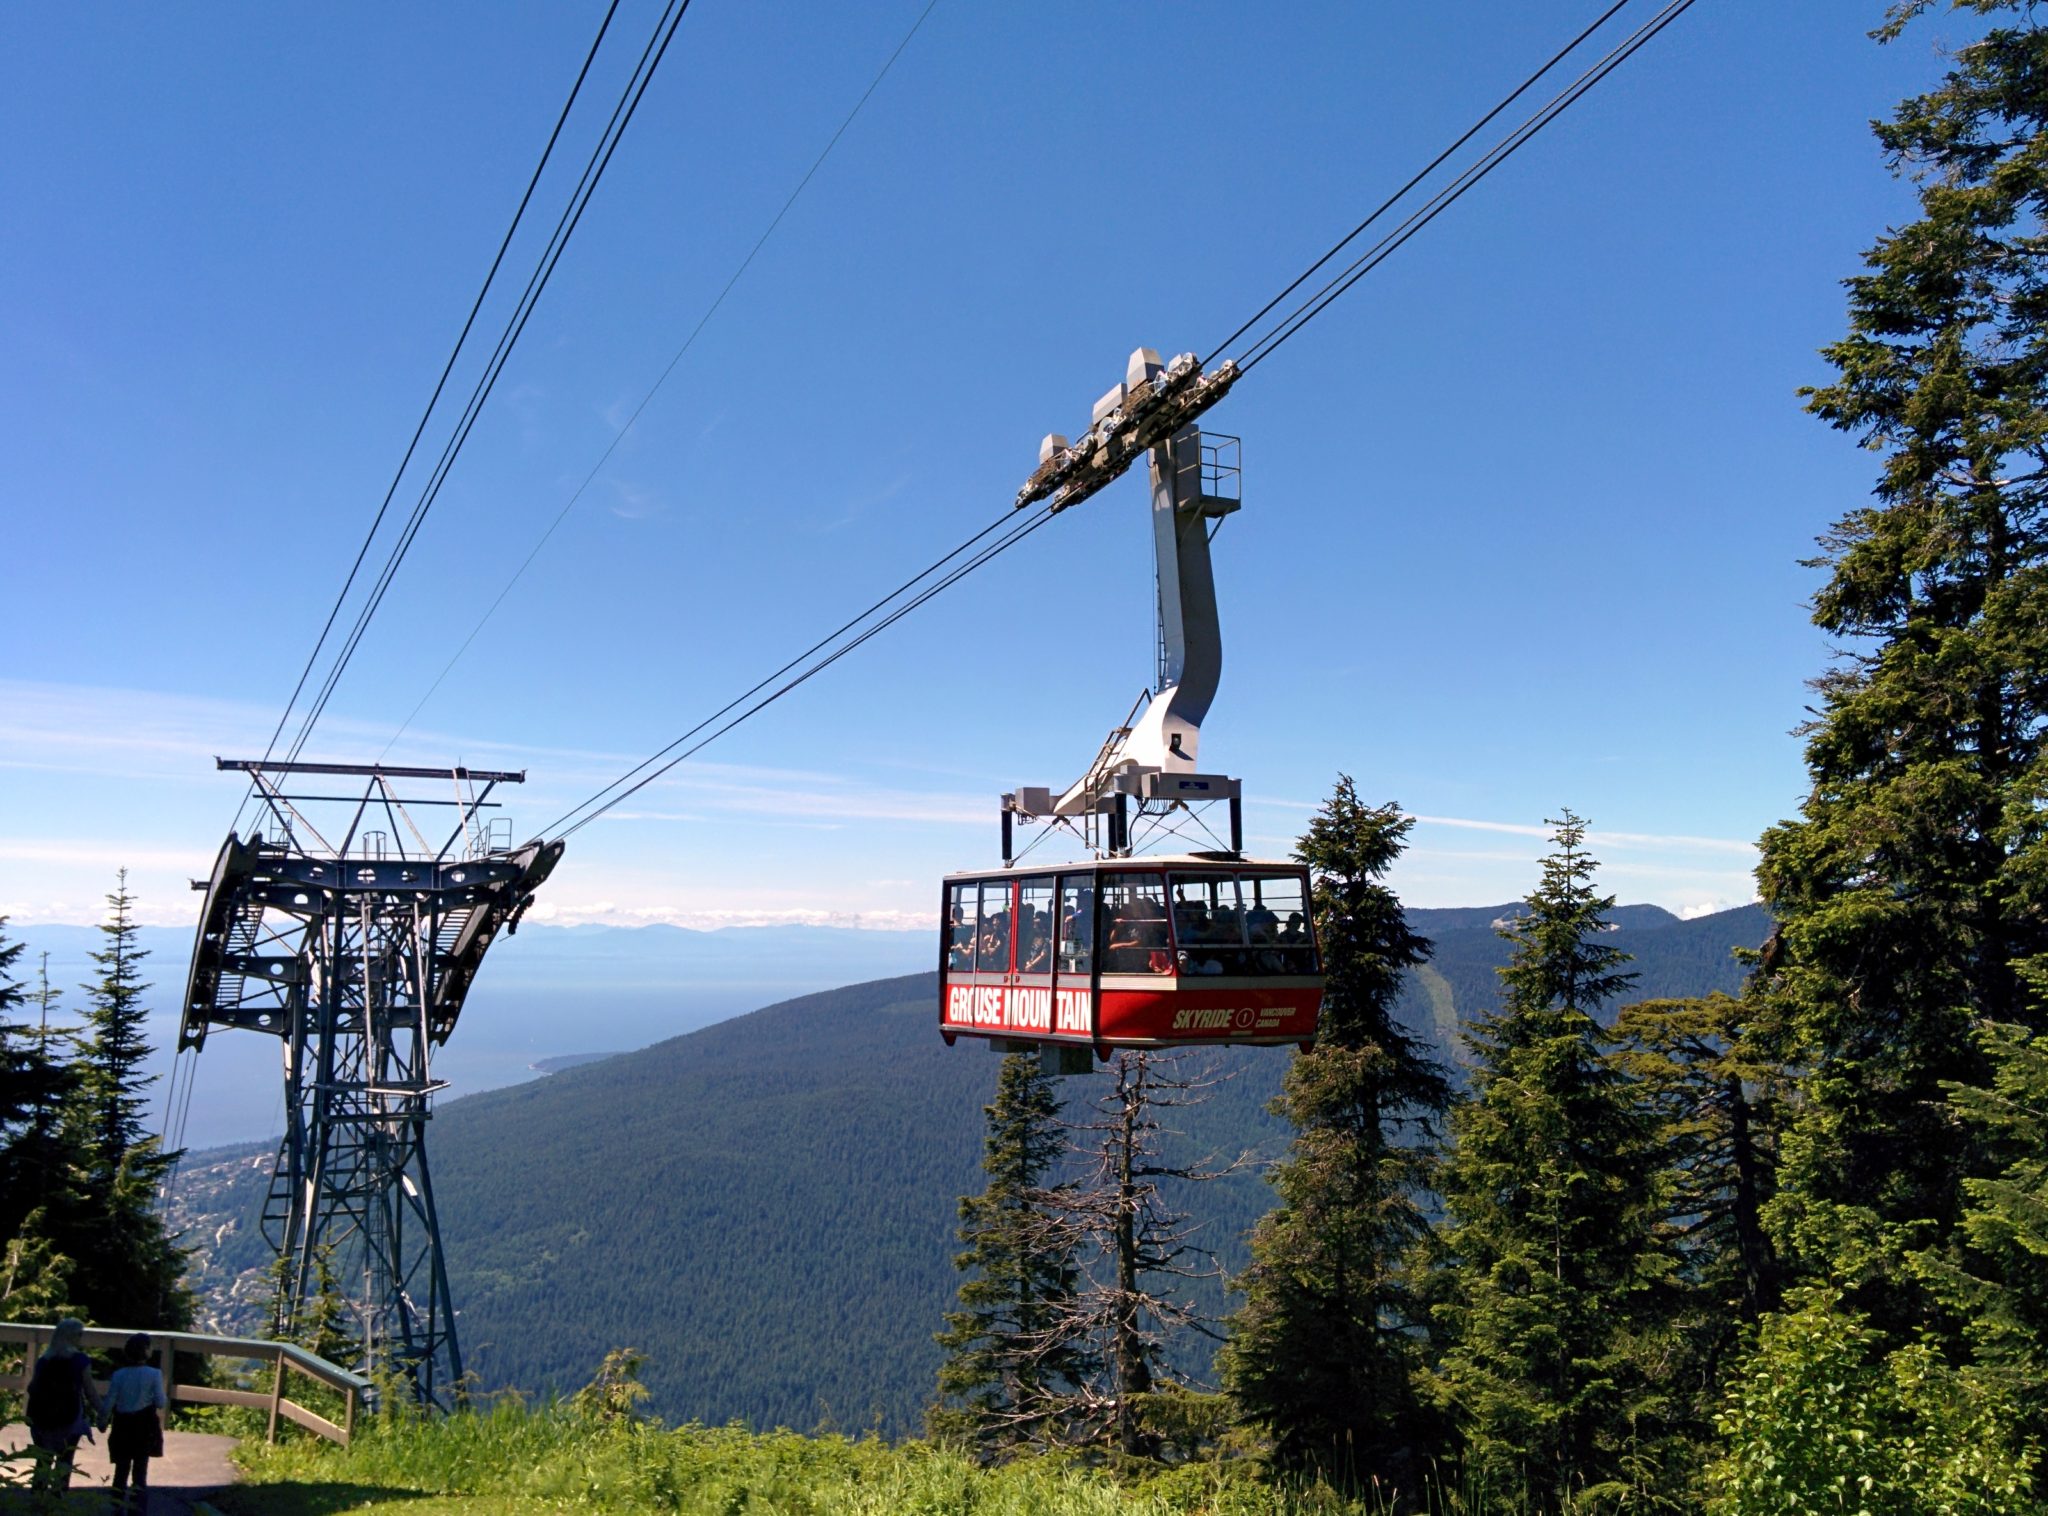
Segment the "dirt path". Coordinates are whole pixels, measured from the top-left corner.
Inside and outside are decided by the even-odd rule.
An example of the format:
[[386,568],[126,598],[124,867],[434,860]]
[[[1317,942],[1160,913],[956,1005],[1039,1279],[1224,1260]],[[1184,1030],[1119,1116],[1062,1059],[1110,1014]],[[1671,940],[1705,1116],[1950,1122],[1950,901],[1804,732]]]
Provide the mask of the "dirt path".
[[[149,1471],[151,1494],[148,1516],[190,1516],[194,1501],[235,1481],[236,1472],[227,1457],[236,1440],[230,1436],[172,1431],[165,1436],[165,1457],[151,1460]],[[111,1469],[106,1454],[103,1434],[93,1443],[80,1445],[72,1480],[73,1504],[85,1510],[107,1510]],[[0,1427],[0,1458],[29,1446],[25,1428],[16,1424]]]

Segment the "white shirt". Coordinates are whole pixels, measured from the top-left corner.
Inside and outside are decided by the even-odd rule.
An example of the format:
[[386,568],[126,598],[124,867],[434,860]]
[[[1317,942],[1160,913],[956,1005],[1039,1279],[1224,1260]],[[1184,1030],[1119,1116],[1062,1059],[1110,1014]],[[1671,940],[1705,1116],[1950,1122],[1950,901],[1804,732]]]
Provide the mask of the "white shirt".
[[147,1365],[128,1365],[114,1371],[108,1386],[108,1413],[134,1412],[152,1407],[167,1409],[167,1400],[160,1372],[155,1367]]

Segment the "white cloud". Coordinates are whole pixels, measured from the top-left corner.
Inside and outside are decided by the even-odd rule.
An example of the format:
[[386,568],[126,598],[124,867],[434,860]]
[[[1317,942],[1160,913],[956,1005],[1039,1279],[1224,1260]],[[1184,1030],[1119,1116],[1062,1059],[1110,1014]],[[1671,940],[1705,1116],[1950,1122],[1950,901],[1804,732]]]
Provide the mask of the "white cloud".
[[646,519],[665,511],[665,502],[658,490],[613,477],[607,481],[618,498],[609,508],[610,512],[621,519],[634,521]]
[[[1756,850],[1754,842],[1680,834],[1651,834],[1603,831],[1589,831],[1586,835],[1587,844],[1594,847],[1678,849],[1755,855]],[[1544,825],[1509,823],[1463,818],[1417,815],[1418,824],[1525,836],[1549,841],[1555,829]]]
[[[0,895],[18,920],[97,921],[115,869],[129,866],[140,919],[155,924],[190,924],[198,907],[187,881],[206,873],[243,790],[240,776],[217,772],[212,756],[260,752],[276,720],[275,710],[244,701],[0,679],[0,769],[11,769],[6,816],[18,829],[47,819],[63,836],[0,836]],[[988,797],[934,792],[911,770],[896,785],[854,775],[782,767],[693,761],[662,777],[614,815],[623,825],[586,831],[575,848],[576,862],[546,893],[560,900],[579,885],[641,910],[614,918],[692,922],[808,920],[891,926],[903,900],[879,899],[880,916],[867,911],[873,891],[845,872],[788,874],[754,898],[732,902],[733,886],[760,883],[730,869],[734,839],[756,830],[849,833],[872,822],[919,831],[987,822],[994,807]],[[641,755],[592,749],[519,746],[421,731],[410,735],[393,763],[458,756],[475,766],[531,769],[534,783],[498,792],[529,821],[547,820],[629,768]],[[337,761],[374,761],[390,736],[389,727],[332,716],[321,724],[322,756]],[[706,854],[726,860],[725,884],[696,893]],[[707,828],[679,859],[672,827]],[[875,867],[871,855],[856,866],[863,877]]]
[[834,531],[853,523],[876,506],[883,504],[894,498],[906,488],[914,476],[903,472],[879,487],[854,496],[845,506],[839,515],[823,524],[821,530]]
[[[994,815],[995,780],[982,792],[974,774],[930,771],[913,763],[867,762],[856,773],[691,760],[648,786],[573,844],[574,861],[544,891],[539,919],[667,922],[687,926],[805,922],[858,926],[930,925],[921,883],[896,876],[944,867],[948,829],[987,828]],[[143,921],[187,925],[198,904],[186,881],[207,871],[241,789],[240,777],[216,772],[212,756],[260,752],[277,718],[274,706],[225,699],[0,679],[0,761],[14,835],[0,836],[0,898],[19,920],[90,922],[99,918],[115,867],[130,866]],[[1399,877],[1418,905],[1507,900],[1526,891],[1550,830],[1534,823],[1425,815]],[[1609,888],[1695,914],[1754,897],[1751,843],[1681,834],[1592,833]],[[496,797],[514,801],[523,821],[545,821],[629,768],[642,754],[597,748],[521,745],[423,729],[392,750],[391,761],[434,764],[456,755],[472,765],[530,770],[534,782]],[[391,736],[388,725],[332,716],[322,722],[321,755],[340,761],[375,761]],[[1284,857],[1294,840],[1282,835],[1289,812],[1313,813],[1314,803],[1257,801],[1274,807],[1253,846]],[[886,847],[852,848],[852,841],[880,836]],[[44,825],[64,836],[22,835]]]
[[935,931],[938,917],[935,911],[792,908],[701,908],[669,903],[622,906],[609,900],[584,904],[536,903],[528,918],[553,925],[597,924],[631,926],[662,924],[707,931],[730,927],[799,926],[827,926],[860,930]]
[[675,791],[706,804],[752,815],[800,816],[833,820],[882,820],[946,825],[977,824],[992,821],[995,811],[994,799],[878,786],[831,776],[685,765],[648,788]]
[[110,843],[97,839],[34,839],[0,838],[0,858],[10,861],[92,866],[110,869],[188,869],[197,874],[210,868],[214,858],[180,849],[150,849]]
[[[1719,852],[1754,857],[1757,846],[1752,841],[1685,834],[1658,834],[1590,830],[1586,835],[1587,844],[1595,848],[1635,848]],[[1417,814],[1412,818],[1420,825],[1520,836],[1548,842],[1554,834],[1554,828],[1541,824]],[[1322,803],[1283,799],[1263,798],[1253,803],[1310,813],[1321,811]]]
[[1691,920],[1756,903],[1754,895],[1747,898],[1710,898],[1680,904],[1673,908],[1682,919]]
[[[213,756],[260,752],[275,724],[275,710],[245,702],[101,687],[52,685],[0,679],[0,766],[94,778],[189,782],[201,780],[227,785],[212,765]],[[704,811],[955,824],[984,822],[993,815],[993,798],[879,785],[831,772],[691,760],[646,787],[644,793],[682,794],[702,801]],[[468,763],[529,768],[535,781],[525,795],[589,793],[622,774],[645,755],[618,751],[521,745],[422,730],[411,733],[391,762],[420,762],[409,753],[462,755]],[[337,761],[378,762],[389,726],[330,716],[322,720],[322,757]],[[627,812],[648,820],[680,820],[690,812]]]

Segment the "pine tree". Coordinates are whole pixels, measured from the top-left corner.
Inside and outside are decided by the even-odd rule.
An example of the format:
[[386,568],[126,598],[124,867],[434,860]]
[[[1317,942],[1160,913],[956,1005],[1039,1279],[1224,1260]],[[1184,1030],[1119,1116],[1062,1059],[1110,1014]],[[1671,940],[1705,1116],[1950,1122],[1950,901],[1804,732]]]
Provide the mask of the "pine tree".
[[1697,999],[1656,1000],[1623,1007],[1614,1024],[1618,1062],[1639,1085],[1639,1098],[1658,1122],[1670,1186],[1666,1214],[1677,1245],[1681,1298],[1673,1307],[1684,1350],[1666,1376],[1689,1405],[1693,1433],[1704,1438],[1719,1403],[1725,1371],[1743,1333],[1780,1302],[1779,1266],[1761,1217],[1775,1189],[1778,1135],[1786,1095],[1781,1072],[1759,1054],[1749,1025],[1750,1001],[1718,993]]
[[1663,1200],[1655,1125],[1610,1052],[1614,1040],[1593,1015],[1633,982],[1622,952],[1601,941],[1613,900],[1593,891],[1594,860],[1582,849],[1586,824],[1567,810],[1526,911],[1502,932],[1513,944],[1499,1011],[1476,1022],[1466,1036],[1474,1058],[1473,1098],[1452,1112],[1454,1145],[1443,1172],[1451,1276],[1438,1315],[1449,1339],[1437,1381],[1466,1441],[1468,1481],[1496,1495],[1512,1492],[1546,1513],[1643,1486],[1661,1441],[1658,1398],[1644,1362],[1673,1267],[1660,1225]]
[[149,986],[142,978],[142,962],[149,954],[137,945],[137,927],[132,915],[134,900],[126,890],[126,870],[120,871],[117,891],[107,897],[109,916],[100,928],[105,945],[91,956],[101,976],[85,989],[89,1000],[74,1119],[100,1171],[109,1174],[148,1139],[144,1091],[156,1080],[143,1070],[151,1050],[146,1034],[147,1011],[143,997]]
[[[1986,1156],[1988,1173],[1964,1180],[1965,1201],[1957,1233],[1946,1245],[1921,1250],[1909,1260],[1916,1275],[1930,1286],[1935,1298],[1964,1321],[1968,1352],[1961,1369],[1966,1380],[2029,1410],[2013,1436],[2048,1446],[2048,1212],[2048,1037],[2011,1024],[1988,1024],[1978,1032],[1992,1069],[1986,1086],[1951,1086],[1951,1111]],[[2020,969],[2036,1004],[2048,1005],[2048,960],[2034,960]]]
[[1297,1129],[1288,1158],[1270,1174],[1281,1203],[1254,1229],[1251,1265],[1238,1284],[1246,1295],[1221,1361],[1225,1384],[1240,1415],[1272,1436],[1277,1462],[1350,1480],[1413,1487],[1420,1432],[1415,1386],[1426,1314],[1415,1275],[1417,1249],[1429,1232],[1428,1208],[1439,1122],[1450,1100],[1445,1073],[1395,1021],[1394,1006],[1405,972],[1427,960],[1429,943],[1409,929],[1396,895],[1383,882],[1414,823],[1394,806],[1365,806],[1349,776],[1340,776],[1335,791],[1311,823],[1295,855],[1313,870],[1315,919],[1327,984],[1316,1045],[1294,1057],[1273,1110]]
[[[30,1210],[50,1200],[52,1183],[62,1179],[64,1162],[55,1140],[56,1118],[70,1089],[70,1070],[51,1053],[53,1042],[46,1025],[31,1025],[24,1017],[30,1000],[22,984],[12,977],[25,946],[6,940],[6,918],[0,915],[0,1245],[16,1235]],[[46,1019],[49,1000],[46,977],[41,1009]]]
[[[356,1367],[362,1355],[357,1335],[353,1330],[353,1310],[342,1292],[334,1268],[334,1245],[324,1244],[315,1249],[313,1286],[298,1315],[296,1341],[306,1350],[330,1362],[346,1367]],[[289,1270],[289,1261],[281,1259],[279,1263]]]
[[[1823,540],[1814,621],[1843,646],[1839,665],[1820,679],[1805,751],[1812,785],[1798,817],[1766,832],[1759,881],[1780,926],[1780,951],[1764,988],[1783,1021],[1782,1058],[1805,1077],[1770,1223],[1799,1273],[1851,1285],[1853,1305],[1893,1342],[1940,1323],[1938,1311],[1895,1261],[1905,1248],[1946,1240],[1962,1215],[1965,1177],[1986,1173],[1981,1141],[1955,1128],[1941,1093],[1947,1082],[1983,1086],[1989,1070],[1972,1031],[1977,1018],[2041,1029],[2041,1014],[2025,1003],[2014,962],[2048,950],[2048,771],[2041,752],[2048,679],[2048,249],[2039,232],[2048,196],[2048,35],[2022,0],[1967,0],[1966,9],[2006,16],[1960,54],[1938,88],[1907,100],[1875,130],[1892,169],[1918,184],[1920,218],[1881,237],[1849,282],[1849,334],[1826,350],[1836,381],[1810,392],[1810,410],[1883,458],[1874,503],[1849,512]],[[1878,35],[1892,39],[1931,3],[1902,0]]]
[[9,917],[0,914],[0,1140],[7,1140],[26,1121],[35,1106],[35,1091],[30,1080],[29,1069],[35,1045],[27,1025],[14,1020],[28,1001],[21,983],[13,977],[26,945],[8,940],[6,930]]
[[59,1247],[75,1261],[73,1291],[92,1316],[117,1325],[177,1329],[190,1321],[191,1299],[180,1283],[185,1257],[165,1232],[156,1208],[157,1190],[173,1159],[147,1131],[145,1091],[156,1077],[143,1072],[150,1052],[141,964],[147,953],[140,948],[124,869],[101,930],[105,946],[92,955],[101,977],[86,988],[87,1008],[76,1067],[77,1077],[64,1124],[80,1160],[79,1194],[64,1214],[53,1210],[52,1225]]
[[1035,1056],[1012,1053],[1003,1058],[995,1100],[985,1109],[984,1172],[990,1177],[982,1194],[961,1198],[958,1267],[965,1274],[955,1310],[936,1339],[948,1354],[938,1373],[939,1402],[927,1415],[933,1436],[966,1444],[988,1458],[1022,1447],[1058,1445],[1067,1438],[1075,1400],[1090,1367],[1073,1309],[1079,1276],[1073,1257],[1080,1235],[1048,1180],[1065,1147],[1054,1083]]
[[18,1322],[55,1320],[76,1313],[71,1286],[73,1262],[59,1251],[49,1232],[44,1211],[32,1209],[0,1247],[0,1320]]

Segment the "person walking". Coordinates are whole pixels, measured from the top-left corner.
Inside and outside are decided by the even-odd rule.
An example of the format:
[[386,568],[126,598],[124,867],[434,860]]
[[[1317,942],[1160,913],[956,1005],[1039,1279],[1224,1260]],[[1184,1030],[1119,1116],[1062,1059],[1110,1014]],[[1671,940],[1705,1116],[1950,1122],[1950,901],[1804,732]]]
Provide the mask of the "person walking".
[[146,1333],[136,1333],[125,1342],[123,1350],[124,1365],[114,1371],[108,1384],[107,1413],[111,1428],[108,1450],[111,1461],[115,1512],[128,1516],[143,1516],[147,1508],[148,1465],[151,1458],[163,1455],[163,1434],[160,1413],[169,1407],[160,1370],[147,1362],[154,1344]]
[[104,1405],[91,1377],[91,1364],[83,1346],[84,1323],[75,1318],[64,1318],[55,1328],[49,1348],[37,1359],[26,1396],[26,1419],[33,1445],[47,1456],[39,1459],[33,1482],[38,1489],[60,1492],[68,1489],[77,1446],[104,1412]]

